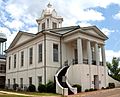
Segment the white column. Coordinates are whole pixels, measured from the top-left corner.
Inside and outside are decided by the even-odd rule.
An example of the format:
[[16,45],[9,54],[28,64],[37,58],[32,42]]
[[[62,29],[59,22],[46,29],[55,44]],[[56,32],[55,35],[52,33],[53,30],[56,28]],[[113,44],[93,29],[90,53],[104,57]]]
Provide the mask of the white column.
[[87,42],[87,47],[88,59],[88,64],[91,65],[92,63],[92,58],[91,45],[89,39]]
[[101,49],[102,51],[102,61],[104,66],[106,66],[106,62],[105,53],[105,47],[103,45]]
[[79,37],[77,40],[77,45],[78,57],[78,64],[82,64],[83,63],[83,59],[82,46],[82,41]]
[[98,45],[99,44],[95,43],[95,48],[96,60],[96,65],[99,65],[99,52]]
[[0,55],[2,51],[1,46],[1,42],[0,44]]

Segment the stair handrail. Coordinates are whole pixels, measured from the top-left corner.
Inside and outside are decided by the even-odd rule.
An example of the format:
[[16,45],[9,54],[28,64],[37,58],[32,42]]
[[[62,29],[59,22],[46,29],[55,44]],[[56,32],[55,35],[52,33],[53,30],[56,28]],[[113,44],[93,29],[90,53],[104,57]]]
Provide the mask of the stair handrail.
[[69,83],[67,78],[66,80],[66,83],[71,91],[75,94],[77,94],[77,88],[76,87],[72,87]]
[[[58,75],[61,71],[61,70],[65,68],[67,66],[63,66],[57,73],[55,76],[56,84],[57,90],[56,88],[56,92],[64,95],[68,95],[68,88],[66,88],[62,87],[58,80]],[[61,90],[62,91],[57,91],[58,88],[60,88]],[[58,86],[57,88],[57,84]]]

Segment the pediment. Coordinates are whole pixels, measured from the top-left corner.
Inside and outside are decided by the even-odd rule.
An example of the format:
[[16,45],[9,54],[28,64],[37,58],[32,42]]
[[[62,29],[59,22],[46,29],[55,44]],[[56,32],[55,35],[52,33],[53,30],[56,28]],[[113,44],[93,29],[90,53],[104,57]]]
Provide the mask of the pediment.
[[98,37],[106,40],[107,39],[109,38],[101,31],[95,26],[91,26],[89,27],[85,27],[81,29],[85,31],[85,33],[86,33],[90,35]]
[[12,42],[8,49],[9,49],[23,43],[28,40],[34,37],[35,35],[30,33],[24,32],[18,32],[18,33]]

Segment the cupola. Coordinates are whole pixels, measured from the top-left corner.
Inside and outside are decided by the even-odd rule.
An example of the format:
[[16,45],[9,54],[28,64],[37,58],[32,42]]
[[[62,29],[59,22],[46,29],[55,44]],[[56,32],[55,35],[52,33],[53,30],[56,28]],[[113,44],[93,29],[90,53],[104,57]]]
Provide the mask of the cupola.
[[50,29],[58,28],[62,27],[62,24],[63,18],[59,16],[57,16],[57,13],[50,3],[47,5],[47,8],[43,10],[41,15],[40,18],[36,20],[38,24],[38,32],[43,30]]

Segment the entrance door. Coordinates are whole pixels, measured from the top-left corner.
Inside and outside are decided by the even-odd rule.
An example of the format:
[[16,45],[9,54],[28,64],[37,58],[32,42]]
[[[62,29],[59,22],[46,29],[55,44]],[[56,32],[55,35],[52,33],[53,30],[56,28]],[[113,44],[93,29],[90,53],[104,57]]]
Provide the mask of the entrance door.
[[75,57],[74,63],[77,64],[78,64],[78,56],[77,49],[74,49],[74,59]]
[[99,80],[98,75],[94,75],[94,89],[99,89]]

